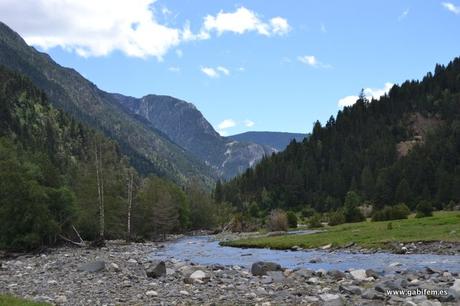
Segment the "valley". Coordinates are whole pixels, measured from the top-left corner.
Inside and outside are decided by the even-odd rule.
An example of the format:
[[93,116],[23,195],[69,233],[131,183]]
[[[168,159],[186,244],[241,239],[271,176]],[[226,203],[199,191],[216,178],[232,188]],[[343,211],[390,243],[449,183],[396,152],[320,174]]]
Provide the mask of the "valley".
[[[450,39],[456,21],[438,17],[443,29],[425,22],[408,29],[423,29],[428,38],[435,27],[443,48],[432,49],[415,34],[398,29],[419,16],[415,8],[406,8],[398,19],[393,7],[367,3],[372,19],[339,8],[355,18],[346,19],[324,12],[297,19],[311,13],[304,3],[296,2],[299,9],[273,2],[263,15],[235,3],[232,11],[216,1],[211,8],[202,3],[187,15],[168,9],[175,4],[150,0],[133,2],[47,1],[16,3],[0,0],[0,305],[38,306],[61,305],[307,305],[316,306],[383,305],[423,306],[458,305],[460,298],[460,67],[457,42]],[[391,37],[391,43],[376,50],[368,28],[377,25],[381,37]],[[460,7],[451,2],[438,4],[438,10],[457,19]],[[435,10],[424,3],[418,5],[433,14]],[[296,20],[295,26],[283,17],[284,13]],[[349,93],[362,87],[358,96]],[[419,47],[410,51],[410,41]]]

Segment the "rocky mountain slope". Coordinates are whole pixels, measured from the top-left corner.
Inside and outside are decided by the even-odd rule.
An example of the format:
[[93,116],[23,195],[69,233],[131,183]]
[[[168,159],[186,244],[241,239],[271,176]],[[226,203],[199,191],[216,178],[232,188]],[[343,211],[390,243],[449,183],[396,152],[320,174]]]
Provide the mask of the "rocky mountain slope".
[[193,104],[168,96],[148,95],[139,99],[118,94],[111,95],[122,105],[126,112],[139,116],[149,122],[154,127],[164,133],[173,141],[213,168],[222,177],[226,179],[231,178],[252,166],[265,155],[270,155],[278,150],[270,146],[253,142],[235,140],[235,139],[222,137],[218,134],[197,108]]
[[283,151],[294,138],[297,142],[301,142],[308,134],[293,133],[279,132],[264,132],[255,131],[253,132],[247,132],[230,136],[228,138],[236,141],[245,142],[250,142],[270,147],[275,149],[278,151]]

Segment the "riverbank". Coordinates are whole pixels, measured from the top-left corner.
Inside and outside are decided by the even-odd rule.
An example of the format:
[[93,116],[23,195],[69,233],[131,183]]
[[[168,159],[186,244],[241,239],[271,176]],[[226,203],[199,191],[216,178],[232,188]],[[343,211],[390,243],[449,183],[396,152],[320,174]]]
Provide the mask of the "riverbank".
[[[153,243],[124,245],[119,243],[109,242],[104,249],[62,248],[54,249],[45,254],[23,256],[1,262],[0,273],[0,293],[18,296],[31,300],[63,305],[212,305],[292,305],[296,304],[315,305],[339,305],[352,304],[367,305],[402,304],[413,305],[424,303],[423,305],[455,305],[460,297],[460,273],[429,267],[418,271],[408,270],[398,263],[392,263],[384,270],[357,269],[344,271],[317,269],[288,269],[266,272],[264,276],[253,275],[251,269],[239,266],[209,265],[200,265],[174,259],[166,260],[164,265],[149,260],[153,251],[159,252],[163,249],[162,245]],[[415,296],[389,295],[386,290],[404,289],[411,293],[424,292]],[[434,290],[443,290],[439,296],[433,296]],[[425,294],[428,289],[431,293],[427,298]]]
[[436,212],[433,217],[419,219],[412,217],[408,219],[377,222],[366,221],[358,223],[346,224],[323,228],[320,232],[302,235],[265,236],[221,242],[224,246],[259,248],[284,249],[315,249],[332,250],[345,249],[351,252],[362,252],[369,253],[381,251],[386,251],[394,253],[409,253],[455,255],[460,253],[460,212]]

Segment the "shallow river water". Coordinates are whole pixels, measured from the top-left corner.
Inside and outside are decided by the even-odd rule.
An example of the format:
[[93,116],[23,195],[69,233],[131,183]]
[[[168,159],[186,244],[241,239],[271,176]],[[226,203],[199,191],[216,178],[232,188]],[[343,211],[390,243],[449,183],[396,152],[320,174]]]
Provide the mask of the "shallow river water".
[[[451,256],[447,255],[435,255],[419,254],[401,255],[386,253],[362,254],[356,254],[340,251],[331,252],[318,250],[312,251],[290,251],[263,249],[245,249],[219,246],[219,242],[212,236],[195,236],[182,238],[173,242],[167,243],[164,248],[158,250],[151,254],[151,259],[169,259],[173,258],[182,261],[189,261],[197,264],[206,265],[218,264],[223,265],[236,265],[246,267],[257,261],[274,261],[287,268],[306,268],[315,270],[320,269],[328,270],[335,269],[344,271],[351,268],[355,269],[362,268],[388,272],[393,270],[410,269],[419,270],[428,266],[433,269],[440,269],[455,272],[460,272],[460,255]],[[312,258],[320,262],[314,263],[309,263]]]

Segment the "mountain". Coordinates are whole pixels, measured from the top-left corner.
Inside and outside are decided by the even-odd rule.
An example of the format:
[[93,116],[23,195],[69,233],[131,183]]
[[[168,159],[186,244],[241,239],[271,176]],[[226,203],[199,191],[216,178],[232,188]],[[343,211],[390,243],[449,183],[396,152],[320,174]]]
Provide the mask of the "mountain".
[[333,211],[342,207],[350,191],[358,195],[362,203],[372,204],[377,209],[405,202],[411,210],[422,203],[432,205],[438,209],[451,207],[460,201],[460,58],[456,58],[446,66],[436,65],[434,74],[430,72],[420,81],[407,81],[399,86],[395,85],[388,94],[377,100],[368,101],[363,94],[355,104],[340,111],[323,126],[319,121],[315,123],[312,134],[302,142],[293,142],[281,153],[265,158],[253,169],[248,169],[244,174],[225,184],[219,191],[219,197],[240,207],[242,202],[255,202],[263,212],[278,207],[286,209],[302,209],[310,206],[320,212]]
[[175,142],[214,169],[220,177],[227,179],[231,178],[245,171],[248,167],[252,167],[257,162],[265,155],[269,155],[277,150],[267,145],[246,141],[240,141],[230,138],[221,137],[193,104],[168,96],[150,95],[140,98],[127,97],[119,94],[112,94],[112,97],[117,100],[126,112],[142,118],[148,122],[155,128],[162,132]]
[[139,99],[102,91],[95,85],[81,76],[77,71],[60,66],[46,54],[37,51],[32,47],[28,46],[20,36],[0,22],[0,64],[26,75],[41,89],[44,90],[53,105],[117,141],[121,149],[130,159],[131,164],[142,174],[152,173],[169,178],[182,185],[192,177],[198,178],[209,186],[218,176],[228,180],[252,166],[264,156],[276,152],[274,148],[261,144],[237,141],[220,136],[193,104],[168,96],[149,95]]
[[102,132],[106,135],[116,140],[122,150],[130,159],[131,164],[142,174],[153,173],[170,179],[183,185],[191,178],[197,178],[205,184],[210,185],[215,176],[210,168],[169,139],[166,135],[158,130],[148,121],[125,111],[114,96],[99,89],[95,85],[84,78],[75,70],[62,67],[52,60],[47,54],[41,53],[26,44],[22,38],[4,24],[0,22],[0,64],[29,77],[33,83],[45,92],[53,106],[63,110],[82,122]]
[[228,138],[236,141],[243,142],[250,142],[270,147],[275,149],[278,151],[283,151],[294,138],[297,142],[301,142],[308,134],[293,133],[279,132],[258,132],[247,132],[230,136]]

